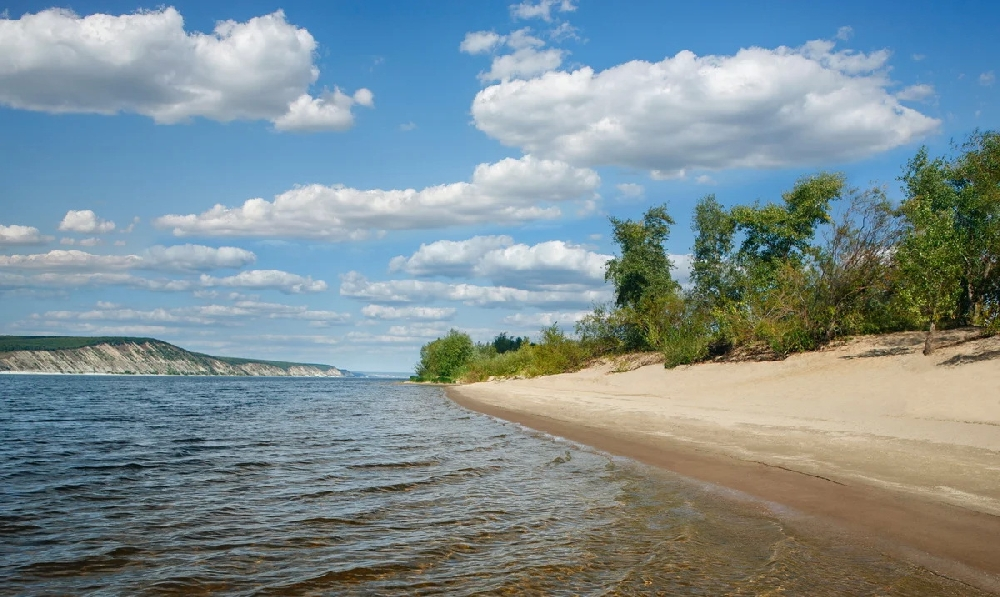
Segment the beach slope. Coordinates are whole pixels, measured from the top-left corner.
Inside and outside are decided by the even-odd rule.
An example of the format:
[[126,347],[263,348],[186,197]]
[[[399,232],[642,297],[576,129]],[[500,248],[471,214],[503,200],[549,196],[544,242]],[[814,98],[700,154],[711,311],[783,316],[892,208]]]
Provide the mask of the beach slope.
[[611,364],[568,374],[533,379],[493,381],[449,388],[449,395],[463,406],[678,472],[689,477],[732,488],[850,530],[873,542],[880,542],[931,569],[1000,591],[1000,337],[968,341],[959,331],[938,338],[942,345],[932,357],[922,355],[923,333],[905,333],[854,340],[817,352],[795,355],[783,361],[708,363],[668,370],[659,364],[615,374]]

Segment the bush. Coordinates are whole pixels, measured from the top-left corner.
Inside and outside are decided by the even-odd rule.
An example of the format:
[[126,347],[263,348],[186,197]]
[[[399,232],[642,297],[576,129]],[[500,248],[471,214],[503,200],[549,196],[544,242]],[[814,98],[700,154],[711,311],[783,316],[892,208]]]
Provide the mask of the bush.
[[471,339],[468,334],[452,329],[445,337],[437,339],[423,346],[420,352],[420,361],[417,366],[416,373],[419,380],[446,383],[454,382],[474,355],[475,348]]

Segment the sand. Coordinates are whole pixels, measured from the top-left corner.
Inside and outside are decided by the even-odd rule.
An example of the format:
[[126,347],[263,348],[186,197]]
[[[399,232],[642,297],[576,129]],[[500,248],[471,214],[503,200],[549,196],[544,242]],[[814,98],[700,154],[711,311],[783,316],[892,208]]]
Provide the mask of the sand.
[[448,395],[466,407],[662,467],[699,480],[731,488],[834,527],[940,573],[1000,593],[1000,337],[966,342],[963,332],[941,334],[940,347],[930,358],[921,354],[923,334],[907,333],[857,339],[818,352],[796,355],[779,362],[707,363],[668,370],[658,363],[619,373],[620,365],[606,364],[574,373],[526,380],[503,380],[451,387]]

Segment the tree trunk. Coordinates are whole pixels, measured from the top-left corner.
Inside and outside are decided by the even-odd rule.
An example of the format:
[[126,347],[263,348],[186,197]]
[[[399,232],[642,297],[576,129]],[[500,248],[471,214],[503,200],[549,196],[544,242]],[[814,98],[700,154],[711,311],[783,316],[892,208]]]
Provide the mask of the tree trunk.
[[931,321],[925,340],[923,351],[924,356],[930,356],[934,351],[933,341],[933,337],[935,330],[936,326],[934,321]]

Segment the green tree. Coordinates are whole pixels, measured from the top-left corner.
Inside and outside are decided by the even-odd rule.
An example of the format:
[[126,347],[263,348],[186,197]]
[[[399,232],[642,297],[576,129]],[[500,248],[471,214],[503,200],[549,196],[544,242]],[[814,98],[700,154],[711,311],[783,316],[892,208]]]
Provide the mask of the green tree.
[[416,375],[422,381],[451,382],[459,377],[463,368],[468,364],[475,352],[475,347],[468,334],[452,329],[447,335],[426,344],[420,349],[420,360],[416,368]]
[[605,279],[614,283],[615,303],[618,307],[639,308],[643,298],[676,293],[680,286],[671,278],[670,271],[673,266],[664,246],[674,221],[669,215],[665,205],[649,208],[640,221],[622,220],[612,217],[613,237],[620,250],[621,255],[607,262]]
[[956,230],[961,247],[963,293],[961,303],[963,319],[968,323],[979,325],[984,323],[984,316],[991,315],[995,325],[1000,301],[1000,133],[975,131],[959,149],[963,152],[946,168],[951,184],[955,189],[954,206],[942,206],[953,211]]
[[691,275],[694,288],[694,295],[703,303],[712,307],[720,305],[725,299],[731,299],[734,291],[733,285],[732,256],[736,223],[716,199],[715,195],[711,194],[702,198],[695,206],[692,228],[695,234]]
[[816,175],[799,179],[791,191],[782,194],[783,204],[769,204],[762,206],[758,203],[751,206],[737,206],[730,211],[736,227],[744,236],[738,254],[739,264],[748,269],[762,268],[772,273],[790,260],[798,263],[811,254],[810,247],[819,225],[831,222],[830,203],[841,196],[845,185],[844,177],[839,174],[821,173]]
[[930,160],[925,146],[909,161],[902,177],[907,196],[900,209],[905,225],[904,236],[895,255],[900,268],[902,291],[913,309],[918,312],[928,327],[924,353],[929,355],[933,350],[933,336],[937,325],[944,317],[954,317],[957,313],[963,273],[963,238],[955,222],[960,193],[950,181],[948,164],[941,158]]

